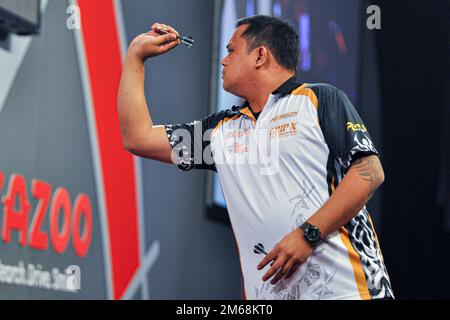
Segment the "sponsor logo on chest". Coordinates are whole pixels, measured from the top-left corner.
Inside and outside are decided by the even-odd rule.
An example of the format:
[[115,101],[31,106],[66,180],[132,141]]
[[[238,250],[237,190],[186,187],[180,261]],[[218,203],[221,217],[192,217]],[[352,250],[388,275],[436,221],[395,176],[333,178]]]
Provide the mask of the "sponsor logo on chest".
[[297,126],[298,122],[296,121],[292,121],[287,123],[281,124],[271,128],[269,132],[269,139],[278,138],[276,137],[281,138],[296,135],[298,134],[298,130]]

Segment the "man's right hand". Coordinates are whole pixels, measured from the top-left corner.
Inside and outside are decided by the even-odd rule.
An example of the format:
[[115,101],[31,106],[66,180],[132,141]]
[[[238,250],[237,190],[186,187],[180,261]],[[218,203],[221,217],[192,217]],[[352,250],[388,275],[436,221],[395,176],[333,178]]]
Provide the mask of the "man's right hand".
[[[171,50],[177,46],[181,41],[176,37],[179,35],[177,31],[171,27],[163,24],[156,23],[152,25],[152,26],[149,32],[138,35],[131,43],[128,50],[130,54],[134,54],[144,62],[149,58],[157,56],[165,53]],[[161,35],[160,30],[164,30],[170,33]]]

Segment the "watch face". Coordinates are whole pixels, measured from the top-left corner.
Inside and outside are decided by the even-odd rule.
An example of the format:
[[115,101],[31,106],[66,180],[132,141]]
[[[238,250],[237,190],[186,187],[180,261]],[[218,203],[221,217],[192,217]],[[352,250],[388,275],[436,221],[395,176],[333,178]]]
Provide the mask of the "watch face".
[[319,230],[315,228],[312,228],[308,230],[308,238],[312,241],[318,241],[320,238],[320,232]]

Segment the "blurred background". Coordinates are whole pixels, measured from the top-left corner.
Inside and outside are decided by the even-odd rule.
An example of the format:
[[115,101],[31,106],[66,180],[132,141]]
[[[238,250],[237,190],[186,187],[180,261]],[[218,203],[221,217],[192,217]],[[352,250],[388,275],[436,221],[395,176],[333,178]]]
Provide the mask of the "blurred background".
[[189,122],[239,103],[239,99],[221,90],[220,63],[237,19],[256,14],[274,15],[290,21],[300,34],[299,82],[329,82],[345,91],[364,120],[381,155],[386,180],[368,206],[376,227],[385,262],[397,299],[448,299],[450,283],[450,98],[449,2],[337,0],[151,0],[69,0],[0,0],[0,222],[0,299],[241,299],[241,274],[237,249],[219,184],[214,174],[202,171],[181,172],[174,166],[134,157],[123,150],[118,121],[116,98],[126,48],[132,39],[156,22],[168,24],[196,41],[192,48],[179,47],[167,54],[147,61],[145,90],[153,122],[159,124]]

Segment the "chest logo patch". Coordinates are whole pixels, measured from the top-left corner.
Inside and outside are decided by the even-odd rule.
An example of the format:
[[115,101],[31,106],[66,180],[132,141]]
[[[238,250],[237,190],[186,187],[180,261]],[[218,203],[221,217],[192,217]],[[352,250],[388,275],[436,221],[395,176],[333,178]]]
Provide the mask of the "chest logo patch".
[[270,129],[269,136],[270,140],[277,137],[281,138],[290,136],[297,135],[298,131],[297,126],[297,121],[292,121],[294,122],[285,123],[274,127]]

